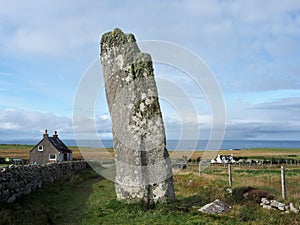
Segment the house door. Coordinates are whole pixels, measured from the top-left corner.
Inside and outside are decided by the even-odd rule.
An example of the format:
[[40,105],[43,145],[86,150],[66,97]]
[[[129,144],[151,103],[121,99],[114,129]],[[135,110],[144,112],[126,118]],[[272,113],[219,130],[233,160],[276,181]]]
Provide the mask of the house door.
[[67,153],[64,153],[64,161],[65,161],[69,160],[67,158]]

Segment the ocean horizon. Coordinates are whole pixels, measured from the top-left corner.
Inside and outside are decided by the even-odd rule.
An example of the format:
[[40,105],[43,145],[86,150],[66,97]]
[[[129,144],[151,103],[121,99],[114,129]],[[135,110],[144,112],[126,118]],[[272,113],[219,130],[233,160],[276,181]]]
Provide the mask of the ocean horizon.
[[[262,148],[300,148],[300,141],[292,140],[223,140],[221,143],[220,148],[212,149],[213,150],[237,150],[241,149]],[[167,150],[206,150],[207,148],[208,140],[175,140],[167,140]],[[100,140],[81,140],[77,141],[74,139],[66,139],[62,141],[69,146],[91,147],[100,148],[98,147],[113,148],[113,141],[109,139],[98,141]],[[21,140],[0,140],[0,144],[17,144],[34,145],[36,144],[41,140],[33,139],[25,139]],[[212,141],[210,146],[219,146],[220,142]]]

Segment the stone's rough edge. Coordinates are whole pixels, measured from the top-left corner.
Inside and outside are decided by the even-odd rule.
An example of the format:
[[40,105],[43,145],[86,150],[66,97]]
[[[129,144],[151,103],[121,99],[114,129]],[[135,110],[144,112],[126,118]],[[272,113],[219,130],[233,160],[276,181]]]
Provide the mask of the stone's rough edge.
[[[107,52],[107,48],[111,48],[121,46],[130,43],[136,43],[136,40],[133,34],[124,34],[120,28],[115,28],[113,31],[104,33],[101,38],[100,43],[101,49],[100,55],[102,55]],[[134,45],[137,49],[140,53],[140,51],[137,45],[136,44]]]
[[[133,186],[132,180],[126,185],[118,183],[118,174],[122,176],[122,171],[116,165],[116,191],[118,199],[133,202],[139,199],[154,200],[154,202],[161,201],[175,201],[173,178],[171,165],[168,165],[169,156],[166,147],[165,132],[157,94],[156,84],[154,78],[153,67],[151,57],[149,54],[141,52],[136,44],[134,35],[130,34],[124,34],[118,27],[111,32],[108,32],[103,35],[100,42],[101,48],[101,62],[103,65],[103,73],[105,82],[106,94],[110,112],[112,114],[112,110],[115,100],[118,100],[116,92],[118,92],[118,87],[115,87],[117,83],[122,89],[122,82],[118,82],[119,75],[118,72],[124,75],[124,70],[127,75],[134,75],[134,78],[127,76],[126,81],[130,83],[132,80],[138,82],[134,79],[146,77],[152,77],[152,87],[156,96],[154,99],[156,106],[152,113],[156,113],[160,117],[160,121],[162,124],[163,140],[160,146],[161,157],[165,162],[165,168],[161,168],[171,176],[158,184]],[[127,147],[116,137],[113,130],[115,153],[115,159],[126,160],[126,157],[122,156],[120,149]],[[143,152],[140,159],[143,166],[148,166],[150,162],[146,160],[147,163],[143,165]],[[133,171],[144,178],[145,173],[141,171]],[[145,108],[145,104],[139,103],[141,112]],[[151,100],[147,99],[145,103],[151,104]],[[114,129],[114,116],[111,115]],[[154,165],[156,161],[153,162],[153,156],[149,155]],[[159,193],[160,188],[165,191],[164,193]],[[128,91],[133,91],[139,94],[137,90],[130,90]],[[121,62],[115,59],[122,59]],[[126,177],[129,175],[124,173]],[[140,84],[147,86],[147,84]],[[142,181],[135,181],[137,183]]]

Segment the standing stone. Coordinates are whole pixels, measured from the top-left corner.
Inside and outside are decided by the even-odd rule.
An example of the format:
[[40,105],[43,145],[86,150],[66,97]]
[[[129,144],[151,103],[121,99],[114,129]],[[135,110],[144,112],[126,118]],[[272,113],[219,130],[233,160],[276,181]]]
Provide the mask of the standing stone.
[[171,161],[166,148],[166,142],[165,131],[159,104],[151,57],[149,54],[140,51],[137,45],[133,34],[124,34],[120,29],[116,28],[111,32],[106,33],[102,36],[101,43],[101,52],[100,56],[103,70],[105,84],[106,96],[112,121],[114,148],[115,153],[116,171],[115,186],[118,199],[130,202],[135,202],[142,199],[148,203],[174,201],[175,199]]

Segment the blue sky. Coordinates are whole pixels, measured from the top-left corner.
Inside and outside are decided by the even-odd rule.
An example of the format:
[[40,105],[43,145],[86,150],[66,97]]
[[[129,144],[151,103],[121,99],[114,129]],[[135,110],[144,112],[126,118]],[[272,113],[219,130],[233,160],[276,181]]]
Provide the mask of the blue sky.
[[[257,0],[225,1],[210,0],[200,1],[83,1],[62,0],[58,1],[32,1],[0,0],[0,140],[15,139],[39,138],[46,127],[49,131],[58,130],[63,138],[73,138],[72,114],[74,97],[78,86],[89,65],[99,58],[99,41],[102,34],[119,26],[123,31],[134,33],[138,41],[153,40],[173,42],[194,52],[207,64],[219,83],[222,90],[226,107],[226,139],[246,139],[299,140],[300,128],[300,2],[296,0],[269,0],[262,2]],[[184,74],[164,66],[155,63],[155,72],[157,76],[172,78],[174,82],[180,82],[188,91],[197,110],[199,120],[188,123],[198,124],[203,140],[209,136],[211,116],[206,103]],[[175,109],[162,98],[161,102],[168,138],[177,138],[182,124]],[[100,137],[105,138],[111,137],[109,116],[102,92],[95,110],[95,121]],[[83,120],[82,130],[89,131]],[[161,93],[163,87],[158,86]]]

